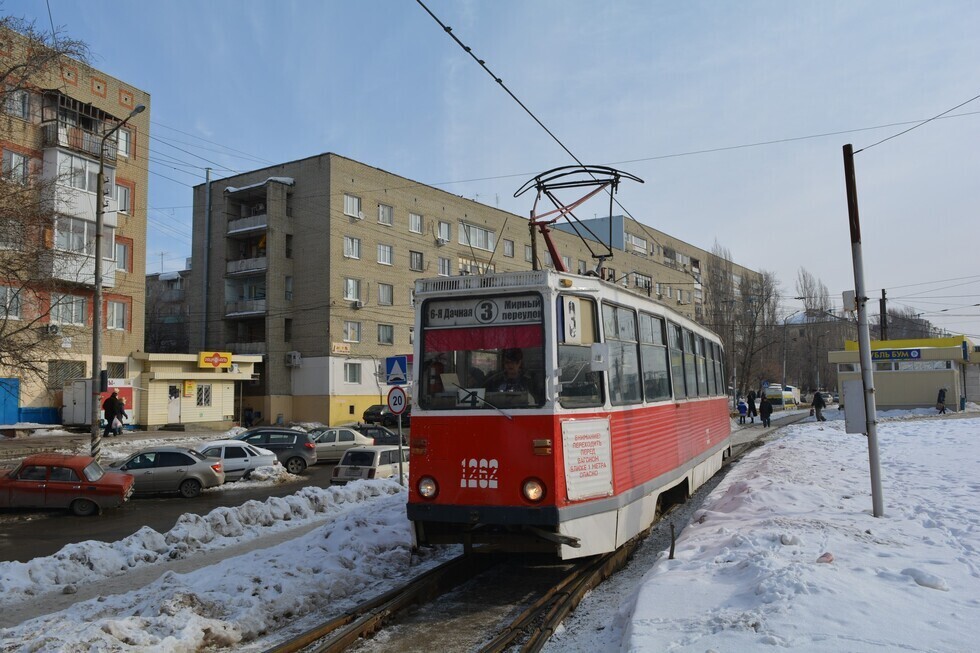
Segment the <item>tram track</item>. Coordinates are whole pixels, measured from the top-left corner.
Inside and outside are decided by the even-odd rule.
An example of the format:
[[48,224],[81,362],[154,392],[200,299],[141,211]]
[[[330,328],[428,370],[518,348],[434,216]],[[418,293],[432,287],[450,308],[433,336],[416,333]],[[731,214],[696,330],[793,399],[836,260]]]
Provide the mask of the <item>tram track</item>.
[[[645,537],[645,533],[613,552],[576,561],[563,562],[552,560],[548,563],[522,556],[499,556],[483,552],[460,556],[422,574],[405,585],[374,598],[270,649],[267,653],[324,652],[354,651],[358,653],[396,651],[468,650],[483,653],[501,653],[509,650],[540,651],[565,618],[574,610],[587,593],[626,565]],[[803,415],[798,419],[787,420],[757,438],[734,445],[723,469],[732,465],[774,431],[807,417]],[[684,504],[668,505],[651,528],[663,526],[672,512]]]

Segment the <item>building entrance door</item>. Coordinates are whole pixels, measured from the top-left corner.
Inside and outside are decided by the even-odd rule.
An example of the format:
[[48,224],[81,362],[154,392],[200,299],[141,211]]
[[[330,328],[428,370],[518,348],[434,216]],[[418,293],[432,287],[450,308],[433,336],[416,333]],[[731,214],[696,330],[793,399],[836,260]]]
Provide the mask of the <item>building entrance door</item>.
[[181,389],[179,385],[169,385],[168,396],[168,423],[175,424],[180,423],[180,407]]

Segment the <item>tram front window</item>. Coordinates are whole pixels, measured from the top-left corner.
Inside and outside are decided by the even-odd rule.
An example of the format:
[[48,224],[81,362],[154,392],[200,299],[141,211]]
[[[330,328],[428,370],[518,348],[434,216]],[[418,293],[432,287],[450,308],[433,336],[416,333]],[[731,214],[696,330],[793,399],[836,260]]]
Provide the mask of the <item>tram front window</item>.
[[541,298],[537,295],[520,295],[510,297],[457,300],[430,300],[423,309],[426,323],[423,332],[419,403],[421,408],[439,410],[483,410],[539,407],[544,403],[544,361]]

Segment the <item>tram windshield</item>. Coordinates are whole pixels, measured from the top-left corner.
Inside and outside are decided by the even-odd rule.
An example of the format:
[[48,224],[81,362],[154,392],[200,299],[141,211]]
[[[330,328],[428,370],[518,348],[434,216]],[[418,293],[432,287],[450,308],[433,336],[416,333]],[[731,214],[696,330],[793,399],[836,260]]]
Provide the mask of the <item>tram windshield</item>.
[[527,293],[510,296],[430,300],[423,306],[422,362],[417,393],[420,406],[425,409],[447,409],[529,408],[544,404],[544,354],[543,303],[540,295]]

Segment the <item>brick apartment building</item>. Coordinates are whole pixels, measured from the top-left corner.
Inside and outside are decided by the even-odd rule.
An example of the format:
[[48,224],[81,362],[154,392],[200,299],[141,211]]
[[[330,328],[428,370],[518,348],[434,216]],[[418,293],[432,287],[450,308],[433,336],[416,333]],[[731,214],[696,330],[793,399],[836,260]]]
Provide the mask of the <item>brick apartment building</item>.
[[[268,422],[316,421],[333,424],[359,420],[365,406],[383,402],[388,389],[383,378],[384,358],[413,351],[413,289],[416,278],[530,269],[533,254],[527,219],[334,154],[326,153],[195,186],[194,193],[192,272],[185,280],[190,351],[216,350],[263,356],[250,383],[244,384],[242,402]],[[705,295],[700,281],[712,259],[709,253],[619,215],[594,225],[600,238],[610,238],[615,254],[602,273],[637,292],[649,293],[694,319],[702,316]],[[577,236],[557,230],[553,235],[570,271],[584,271],[595,266],[588,248]],[[735,265],[732,273],[740,276],[759,275]]]
[[[68,379],[92,377],[92,326],[101,329],[103,360],[111,379],[128,380],[140,372],[132,353],[143,348],[147,186],[147,145],[150,121],[150,94],[86,64],[64,57],[26,81],[10,75],[0,111],[0,134],[5,192],[23,186],[28,202],[37,202],[40,212],[54,212],[54,218],[40,235],[23,235],[43,243],[39,257],[42,270],[35,293],[24,287],[23,279],[0,278],[0,314],[6,327],[27,325],[42,332],[56,345],[45,349],[46,382],[22,378],[16,369],[0,369],[3,401],[0,405],[0,423],[19,421],[59,422],[62,384]],[[105,173],[102,324],[93,326],[94,251],[99,160],[102,138],[140,105],[147,107],[105,142],[103,156]],[[34,45],[19,33],[0,27],[0,67],[13,72]],[[7,242],[0,244],[4,256],[15,256],[27,241],[9,236],[27,228],[5,215]]]

